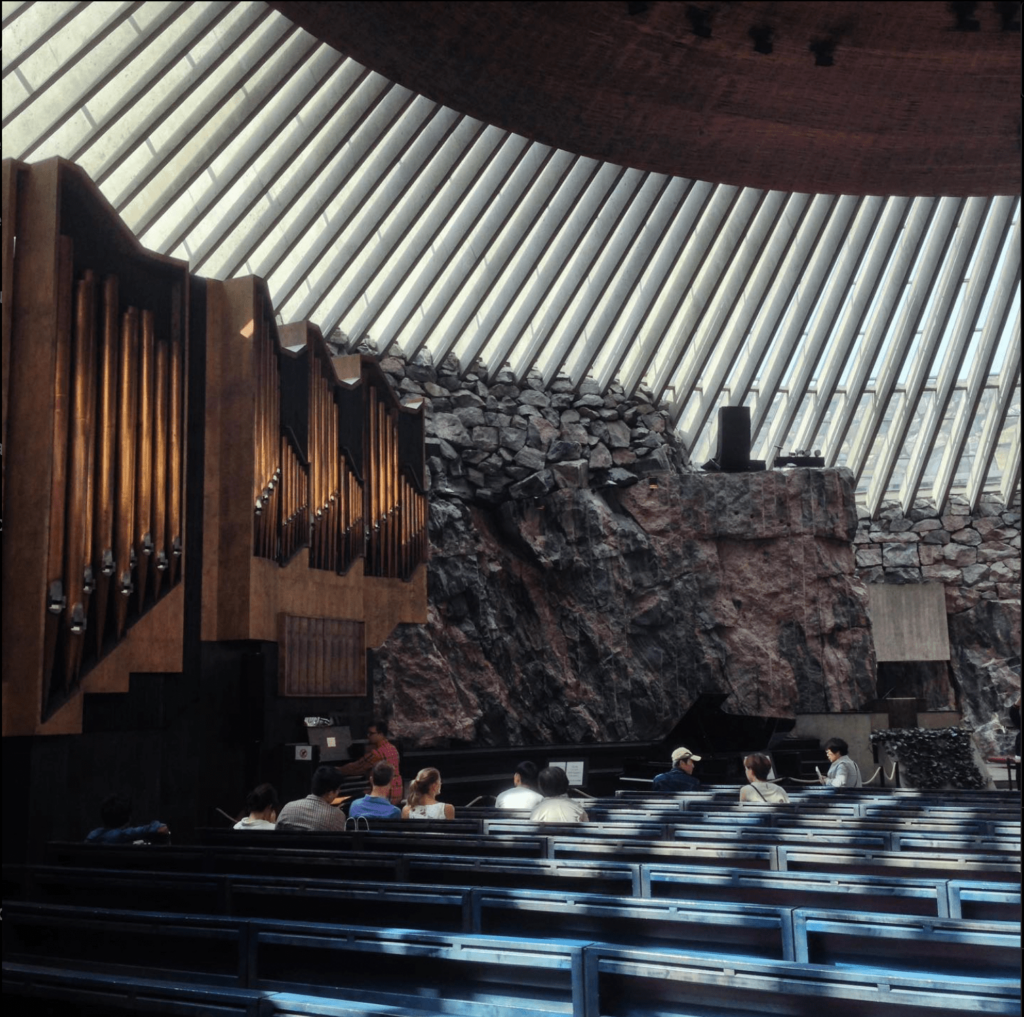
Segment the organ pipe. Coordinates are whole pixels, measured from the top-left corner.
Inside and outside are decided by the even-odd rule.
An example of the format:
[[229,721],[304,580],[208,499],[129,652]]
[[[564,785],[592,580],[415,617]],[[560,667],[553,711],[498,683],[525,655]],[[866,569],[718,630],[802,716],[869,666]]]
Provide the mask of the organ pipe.
[[136,308],[130,307],[122,314],[119,354],[116,500],[115,507],[115,556],[118,578],[115,599],[115,631],[118,639],[123,634],[128,616],[130,597],[134,589],[133,572],[137,565],[134,535],[136,432],[138,405],[139,314]]
[[154,546],[152,530],[153,436],[155,357],[154,314],[149,310],[143,310],[141,318],[136,476],[135,542],[138,549],[138,559],[136,589],[138,606],[140,612],[146,599],[149,568]]

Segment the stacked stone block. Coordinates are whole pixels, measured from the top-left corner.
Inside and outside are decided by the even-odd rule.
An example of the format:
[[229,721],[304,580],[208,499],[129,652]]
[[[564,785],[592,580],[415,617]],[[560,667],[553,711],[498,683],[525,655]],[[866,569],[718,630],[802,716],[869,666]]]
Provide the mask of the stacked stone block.
[[1021,511],[1019,494],[1009,508],[990,496],[983,497],[973,514],[964,498],[953,494],[943,511],[927,503],[919,503],[906,514],[896,505],[886,504],[875,520],[861,517],[854,540],[859,575],[866,583],[903,583],[942,582],[946,588],[947,612],[953,614],[968,610],[982,600],[1020,600]]
[[397,355],[383,355],[380,365],[407,404],[423,399],[426,411],[426,452],[431,494],[487,505],[542,497],[557,489],[576,488],[627,487],[642,479],[682,469],[684,458],[665,409],[654,405],[652,393],[641,386],[635,397],[627,397],[621,385],[614,384],[602,395],[597,382],[586,378],[577,388],[568,378],[558,377],[546,388],[540,375],[532,372],[521,385],[508,368],[489,376],[481,365],[461,375],[459,361],[452,355],[436,366],[422,353],[412,363]]

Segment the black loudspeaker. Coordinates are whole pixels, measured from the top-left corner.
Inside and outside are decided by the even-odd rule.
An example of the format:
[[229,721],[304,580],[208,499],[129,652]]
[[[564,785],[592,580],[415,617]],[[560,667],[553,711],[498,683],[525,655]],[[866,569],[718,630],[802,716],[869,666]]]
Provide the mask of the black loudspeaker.
[[748,471],[751,439],[751,416],[749,406],[720,407],[718,413],[718,450],[715,458],[721,471],[730,472],[744,472]]

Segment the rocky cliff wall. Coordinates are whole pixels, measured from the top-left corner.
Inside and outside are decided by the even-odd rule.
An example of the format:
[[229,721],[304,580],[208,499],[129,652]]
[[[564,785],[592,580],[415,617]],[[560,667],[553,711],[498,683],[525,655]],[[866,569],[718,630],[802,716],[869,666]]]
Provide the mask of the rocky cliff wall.
[[1006,708],[1021,692],[1021,506],[1019,493],[1010,507],[986,495],[973,513],[963,498],[953,495],[942,513],[933,504],[919,503],[906,515],[895,505],[884,505],[877,519],[860,518],[855,540],[858,575],[867,583],[904,583],[941,582],[945,589],[951,661],[926,664],[879,665],[881,684],[893,683],[902,693],[921,696],[933,710],[957,706],[974,729],[982,754],[1002,755],[1011,749],[1014,734],[1006,729]]
[[856,711],[876,696],[874,651],[852,542],[858,528],[851,474],[842,470],[789,470],[750,474],[706,474],[688,469],[660,410],[649,402],[649,392],[631,400],[614,388],[604,395],[557,381],[546,391],[537,377],[520,388],[506,371],[490,381],[472,372],[460,383],[454,361],[435,366],[384,356],[381,364],[407,400],[426,400],[430,509],[429,619],[426,626],[402,626],[371,656],[375,703],[409,746],[506,745],[655,739],[668,734],[701,692],[729,693],[728,712],[793,717],[797,712]]

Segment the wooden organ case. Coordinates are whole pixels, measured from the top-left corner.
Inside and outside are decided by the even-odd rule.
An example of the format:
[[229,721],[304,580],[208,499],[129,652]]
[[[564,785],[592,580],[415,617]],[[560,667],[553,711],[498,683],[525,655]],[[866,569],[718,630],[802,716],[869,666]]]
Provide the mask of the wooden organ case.
[[185,432],[189,276],[186,263],[144,251],[87,177],[72,164],[52,159],[33,167],[3,162],[3,730],[5,734],[72,733],[81,730],[81,691],[125,691],[131,671],[180,671],[182,663],[183,574],[186,550],[184,504],[187,464]]
[[426,622],[427,501],[424,486],[424,410],[402,406],[373,357],[332,356],[317,327],[307,322],[277,326],[265,284],[255,276],[221,283],[209,281],[207,292],[207,380],[202,639],[210,641],[257,640],[279,642],[278,693],[285,696],[361,696],[366,694],[365,648],[380,645],[399,622]]
[[[186,263],[144,250],[80,169],[57,159],[33,166],[3,163],[3,644],[4,734],[74,733],[82,729],[82,692],[126,691],[132,672],[179,672],[184,665],[184,569],[201,570],[201,642],[277,642],[279,696],[365,696],[367,647],[380,645],[398,622],[426,622],[427,501],[424,486],[424,420],[422,408],[402,406],[373,357],[333,357],[315,324],[278,325],[265,284],[257,278],[205,282],[205,324],[203,434],[186,436],[190,276]],[[194,485],[202,494],[193,524],[202,524],[202,560],[187,561],[184,493]],[[198,471],[189,472],[189,443],[203,441]]]

